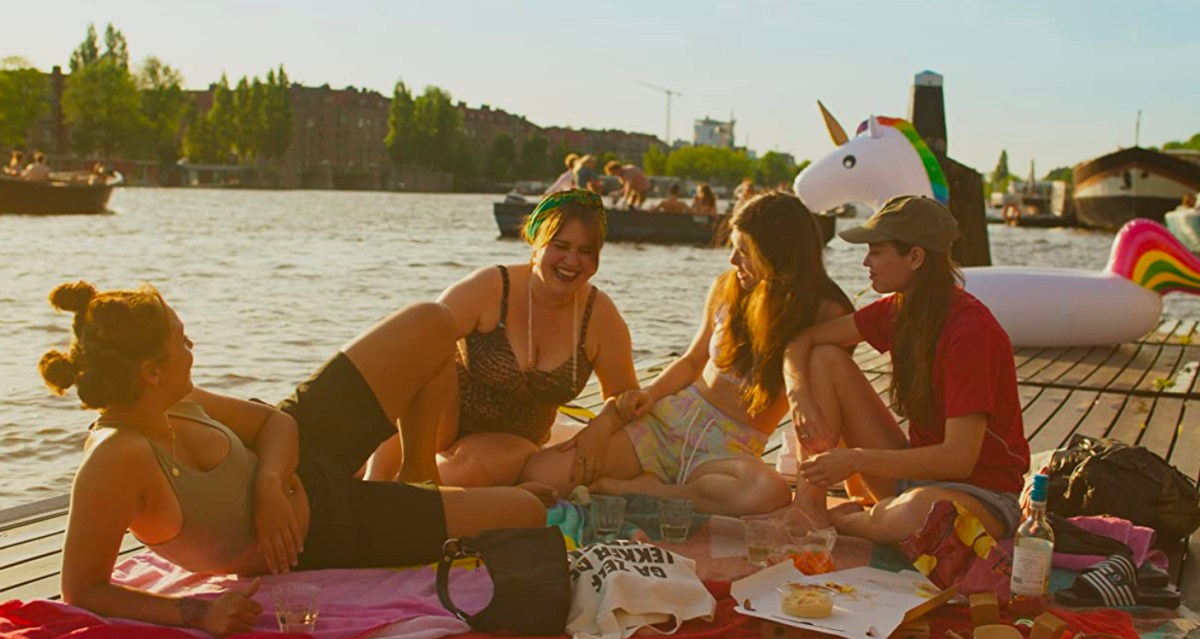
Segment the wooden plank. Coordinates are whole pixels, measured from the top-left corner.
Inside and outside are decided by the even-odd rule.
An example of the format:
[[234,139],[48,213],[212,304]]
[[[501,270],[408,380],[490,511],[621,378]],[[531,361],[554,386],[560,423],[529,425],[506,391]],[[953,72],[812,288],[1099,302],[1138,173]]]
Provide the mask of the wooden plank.
[[1171,450],[1180,422],[1184,402],[1181,398],[1164,396],[1157,399],[1148,418],[1146,427],[1138,444],[1166,459],[1171,456]]
[[1018,381],[1022,381],[1034,376],[1043,369],[1058,360],[1066,349],[1056,348],[1044,348],[1039,351],[1038,354],[1028,359],[1020,365],[1016,367]]
[[1075,367],[1078,363],[1092,352],[1093,347],[1073,347],[1062,351],[1056,360],[1027,379],[1027,383],[1057,383],[1062,376]]
[[1122,372],[1114,378],[1112,382],[1105,389],[1114,390],[1128,391],[1139,387],[1145,377],[1148,370],[1153,367],[1163,347],[1161,344],[1157,345],[1146,343],[1139,348],[1138,352]]
[[1135,444],[1140,438],[1150,414],[1154,402],[1153,398],[1133,396],[1127,396],[1120,413],[1115,420],[1109,432],[1104,436],[1113,438],[1128,444]]
[[1162,393],[1170,390],[1174,382],[1175,371],[1180,361],[1184,347],[1173,344],[1164,344],[1160,349],[1159,354],[1155,361],[1145,372],[1140,383],[1136,387],[1137,389],[1154,393]]
[[64,529],[66,524],[66,511],[61,511],[50,516],[44,516],[38,519],[8,529],[0,533],[0,551],[10,547],[24,543]]
[[1168,461],[1179,469],[1185,475],[1200,482],[1200,401],[1194,400],[1188,400],[1185,404],[1179,423],[1174,444]]
[[1183,322],[1181,320],[1170,318],[1166,318],[1161,320],[1156,328],[1145,336],[1142,337],[1139,341],[1152,344],[1162,344],[1167,342],[1180,327]]
[[1041,429],[1044,423],[1056,414],[1062,405],[1064,399],[1071,393],[1067,389],[1045,388],[1040,391],[1030,405],[1023,409],[1024,430],[1026,438],[1030,438]]
[[1029,439],[1031,452],[1038,452],[1061,447],[1076,429],[1085,419],[1092,409],[1099,396],[1098,391],[1086,390],[1075,390],[1063,399],[1059,408]]
[[1080,386],[1095,388],[1106,389],[1130,364],[1142,349],[1142,345],[1134,344],[1123,344],[1118,346],[1110,353],[1109,358],[1092,373],[1080,382]]
[[1082,386],[1084,381],[1096,373],[1115,353],[1117,347],[1093,347],[1086,356],[1077,362],[1075,366],[1066,371],[1057,379],[1057,383],[1077,387]]
[[1072,434],[1077,434],[1095,438],[1104,437],[1110,430],[1125,404],[1128,396],[1122,394],[1100,392],[1088,413]]
[[[57,597],[59,593],[59,579],[62,558],[61,551],[53,554],[34,558],[16,565],[0,570],[0,599],[16,598],[20,599]],[[118,561],[125,556],[140,550],[145,547],[128,533],[122,541],[118,557]],[[39,594],[33,597],[27,594],[36,589]]]

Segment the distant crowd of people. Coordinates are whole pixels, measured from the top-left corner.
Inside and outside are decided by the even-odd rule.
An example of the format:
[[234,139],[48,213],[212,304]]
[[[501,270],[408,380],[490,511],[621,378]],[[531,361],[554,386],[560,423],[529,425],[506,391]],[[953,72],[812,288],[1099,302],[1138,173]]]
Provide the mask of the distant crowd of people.
[[[620,187],[612,192],[612,206],[619,208],[658,213],[701,215],[715,217],[719,215],[716,196],[710,185],[703,183],[696,184],[691,203],[681,199],[682,189],[679,183],[673,183],[668,187],[668,196],[647,209],[643,208],[653,187],[645,172],[635,164],[623,164],[617,161],[610,161],[604,165],[604,174],[615,177],[620,181]],[[573,189],[584,189],[601,195],[605,194],[601,176],[597,169],[598,158],[592,154],[580,155],[571,152],[564,159],[565,169],[546,191],[546,195],[563,192]],[[746,178],[734,193],[735,205],[751,198],[757,192],[752,180]]]
[[43,152],[34,152],[33,161],[24,166],[24,153],[14,150],[10,156],[10,160],[3,170],[4,175],[30,181],[48,181],[50,177],[50,170]]

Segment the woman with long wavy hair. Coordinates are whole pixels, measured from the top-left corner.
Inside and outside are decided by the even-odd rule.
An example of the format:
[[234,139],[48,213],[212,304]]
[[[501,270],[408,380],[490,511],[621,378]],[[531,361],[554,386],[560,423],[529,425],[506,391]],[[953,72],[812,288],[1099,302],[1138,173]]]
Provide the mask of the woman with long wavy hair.
[[[798,198],[780,193],[766,193],[749,200],[731,219],[732,269],[719,276],[709,291],[702,320],[688,351],[668,366],[645,390],[624,391],[617,404],[620,417],[631,422],[609,440],[599,479],[590,485],[593,492],[610,493],[636,492],[691,499],[699,511],[736,516],[769,512],[786,506],[792,497],[785,480],[760,459],[765,443],[787,410],[783,371],[784,350],[789,341],[807,327],[848,313],[853,309],[845,294],[828,278],[822,262],[822,244],[814,218]],[[561,450],[548,450],[535,454],[525,466],[525,479],[552,485],[563,495],[575,486],[568,470],[572,459]]]
[[[813,518],[834,523],[844,533],[884,542],[897,542],[916,532],[936,501],[951,500],[976,515],[992,537],[1010,536],[1021,518],[1017,497],[1029,464],[1029,447],[1024,437],[1011,342],[986,306],[961,288],[962,276],[948,255],[958,233],[956,221],[947,209],[930,198],[904,196],[892,199],[861,227],[841,232],[843,240],[870,245],[865,261],[874,290],[889,295],[847,316],[806,330],[787,347],[787,387],[803,458],[796,502]],[[908,421],[908,436],[843,347],[864,341],[891,356],[893,372],[888,393],[892,409]],[[858,476],[876,503],[868,511],[851,504],[827,512],[824,492],[830,485]]]

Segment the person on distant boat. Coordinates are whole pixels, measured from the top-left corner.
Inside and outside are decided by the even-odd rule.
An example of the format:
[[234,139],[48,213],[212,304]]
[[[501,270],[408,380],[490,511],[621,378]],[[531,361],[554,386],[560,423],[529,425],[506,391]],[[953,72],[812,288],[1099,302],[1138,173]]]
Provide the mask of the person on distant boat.
[[735,209],[741,206],[741,204],[753,197],[757,194],[757,190],[752,178],[744,178],[738,186],[734,188],[733,196]]
[[[891,199],[862,226],[839,234],[848,242],[870,245],[864,261],[875,291],[889,295],[853,313],[807,329],[786,348],[787,387],[802,457],[795,504],[815,520],[834,523],[841,533],[894,544],[916,532],[936,501],[950,500],[972,512],[996,540],[1010,536],[1022,518],[1018,500],[1030,459],[1024,432],[1010,339],[988,308],[961,288],[962,276],[950,259],[950,248],[958,233],[956,220],[945,207],[928,197],[902,196]],[[889,409],[843,347],[865,341],[878,351],[891,354],[893,375],[888,389],[893,410],[909,420],[907,438]],[[876,504],[867,511],[853,504],[827,512],[825,501],[827,487],[857,477]]]
[[679,183],[671,183],[668,189],[668,197],[662,200],[652,208],[652,212],[665,213],[686,213],[690,211],[687,203],[679,199],[680,190]]
[[24,154],[18,150],[13,150],[11,153],[9,163],[4,167],[3,174],[19,178],[23,170]]
[[597,157],[591,154],[587,154],[578,157],[573,166],[574,184],[575,188],[589,190],[596,193],[601,193],[602,187],[599,175],[596,169]]
[[92,170],[87,176],[87,184],[92,185],[103,184],[107,182],[109,175],[107,168],[103,162],[96,162],[93,166]]
[[[784,395],[784,348],[803,328],[853,312],[851,301],[827,275],[822,262],[823,245],[814,217],[797,197],[768,192],[750,200],[732,215],[732,268],[719,276],[710,288],[700,325],[688,350],[664,370],[645,390],[628,390],[618,400],[618,415],[627,425],[609,439],[600,478],[589,486],[594,493],[638,493],[691,499],[698,511],[733,516],[767,513],[786,507],[792,499],[787,481],[760,458],[767,441],[789,408]],[[550,485],[563,495],[580,482],[569,473],[571,455],[552,449],[536,453],[525,466],[525,480]]]
[[693,215],[703,215],[713,217],[718,217],[717,201],[711,187],[706,183],[701,183],[697,185],[695,194],[689,210]]
[[[482,268],[447,289],[439,298],[454,314],[458,344],[457,364],[445,374],[457,379],[458,396],[439,433],[439,473],[446,485],[467,486],[511,485],[519,482],[526,460],[548,442],[559,407],[578,396],[594,370],[603,396],[610,399],[627,390],[638,387],[628,327],[613,301],[589,282],[599,267],[599,258],[606,233],[606,215],[599,194],[577,189],[546,196],[526,220],[522,235],[535,248],[530,262]],[[606,409],[560,449],[575,462],[577,475],[590,481],[603,463],[603,445],[619,425],[614,408],[606,404]],[[403,457],[396,437],[373,458],[367,472],[370,479],[389,479]],[[558,495],[537,483],[524,485],[551,503]]]
[[562,172],[545,192],[544,195],[570,190],[574,185],[575,178],[573,172],[573,167],[579,156],[574,153],[568,153],[564,159],[566,170]]
[[199,629],[218,637],[251,630],[262,608],[249,597],[259,588],[256,580],[247,591],[229,589],[214,599],[154,594],[110,582],[126,530],[156,553],[195,573],[252,575],[324,568],[385,567],[422,564],[438,560],[444,540],[497,528],[543,526],[546,511],[532,494],[515,488],[460,489],[398,483],[365,483],[351,477],[376,447],[399,427],[409,449],[402,475],[413,480],[436,479],[433,448],[437,425],[452,384],[439,383],[434,375],[452,361],[454,319],[444,306],[431,303],[410,306],[385,319],[348,344],[278,407],[228,397],[192,386],[192,344],[178,315],[153,287],[100,292],[86,282],[58,285],[50,295],[51,305],[74,314],[70,352],[48,351],[38,365],[44,381],[58,395],[75,386],[83,406],[100,412],[84,444],[83,458],[73,483],[63,555],[61,584],[63,601],[101,615]]
[[39,151],[34,154],[34,162],[28,165],[21,174],[21,179],[28,181],[42,182],[49,181],[50,177],[50,168],[47,164],[45,154]]
[[617,177],[621,184],[620,202],[630,209],[638,209],[645,199],[651,188],[650,181],[644,172],[638,167],[632,164],[623,165],[614,160],[609,162],[605,166],[605,174]]

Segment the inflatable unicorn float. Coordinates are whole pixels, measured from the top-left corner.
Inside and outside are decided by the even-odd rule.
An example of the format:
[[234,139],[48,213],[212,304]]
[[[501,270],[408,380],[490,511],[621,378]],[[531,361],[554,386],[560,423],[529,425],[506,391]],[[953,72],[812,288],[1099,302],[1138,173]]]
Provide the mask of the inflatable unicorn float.
[[[1200,262],[1161,225],[1145,219],[1134,219],[1117,232],[1106,268],[1099,272],[1069,269],[1007,267],[964,267],[965,289],[985,303],[1008,333],[1013,345],[1038,347],[1112,345],[1136,340],[1156,328],[1162,309],[1162,296],[1175,291],[1200,294]],[[877,211],[887,199],[899,195],[924,195],[949,205],[949,188],[939,162],[910,122],[895,118],[871,116],[861,124],[851,140],[833,116],[818,102],[821,113],[837,148],[802,171],[794,181],[794,191],[811,211],[824,211],[849,202],[864,202]]]

